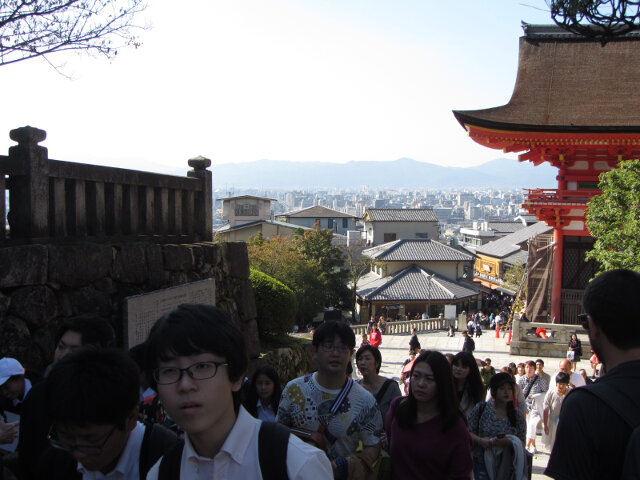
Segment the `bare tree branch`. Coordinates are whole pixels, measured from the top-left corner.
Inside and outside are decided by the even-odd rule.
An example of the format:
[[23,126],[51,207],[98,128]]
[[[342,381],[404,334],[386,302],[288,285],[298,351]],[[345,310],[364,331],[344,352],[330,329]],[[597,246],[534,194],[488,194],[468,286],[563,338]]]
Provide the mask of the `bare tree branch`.
[[143,26],[134,24],[134,16],[147,8],[143,0],[0,0],[0,66],[7,65],[36,57],[49,55],[53,53],[73,50],[100,54],[110,58],[116,55],[118,49],[127,46],[140,46],[132,32],[146,28]]
[[599,40],[603,45],[612,39],[632,31],[640,29],[640,0],[546,0],[551,12],[551,17],[557,25],[567,30],[586,37]]

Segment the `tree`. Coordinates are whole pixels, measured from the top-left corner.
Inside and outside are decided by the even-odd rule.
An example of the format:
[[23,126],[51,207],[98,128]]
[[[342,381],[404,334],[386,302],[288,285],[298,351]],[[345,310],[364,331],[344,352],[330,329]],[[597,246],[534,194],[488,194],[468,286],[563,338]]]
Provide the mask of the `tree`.
[[346,285],[348,273],[344,268],[344,257],[342,251],[332,244],[333,234],[332,230],[322,229],[318,230],[305,231],[302,235],[294,235],[294,241],[297,249],[302,255],[313,267],[317,271],[317,275],[322,287],[324,298],[324,306],[331,306],[340,308],[349,307],[349,291]]
[[349,284],[351,292],[351,308],[353,313],[355,313],[357,287],[360,279],[372,269],[378,263],[372,258],[361,254],[364,247],[354,246],[345,247],[341,249],[344,253],[345,265],[347,269]]
[[278,334],[283,334],[291,331],[295,322],[297,307],[296,297],[293,291],[283,283],[274,278],[254,269],[250,269],[250,279],[255,295],[257,314],[257,320],[260,336],[264,336],[265,333]]
[[0,65],[7,65],[40,56],[46,57],[52,53],[72,50],[100,54],[112,59],[117,54],[118,48],[129,45],[138,46],[133,31],[144,27],[133,25],[134,16],[147,8],[142,0],[0,0]]
[[601,195],[594,197],[589,201],[586,217],[588,230],[595,239],[594,248],[586,254],[587,259],[593,259],[600,263],[600,272],[621,268],[625,268],[640,271],[640,246],[638,242],[640,235],[640,160],[630,160],[619,163],[617,169],[601,173],[599,187],[602,191]]
[[636,0],[547,0],[547,4],[550,8],[551,16],[555,23],[565,29],[586,37],[600,40],[603,44],[615,37],[640,28],[638,21],[640,20],[640,1]]

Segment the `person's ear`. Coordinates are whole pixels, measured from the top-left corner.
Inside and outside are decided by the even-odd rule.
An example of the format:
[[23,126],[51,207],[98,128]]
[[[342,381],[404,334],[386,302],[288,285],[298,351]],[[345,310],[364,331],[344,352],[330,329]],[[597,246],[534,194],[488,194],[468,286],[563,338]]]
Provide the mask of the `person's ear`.
[[242,387],[244,383],[245,378],[245,374],[243,372],[236,381],[232,382],[231,383],[231,388],[232,392],[238,392]]
[[133,411],[129,414],[125,422],[125,429],[128,433],[129,432],[133,430],[137,424],[139,411],[138,406],[136,406]]

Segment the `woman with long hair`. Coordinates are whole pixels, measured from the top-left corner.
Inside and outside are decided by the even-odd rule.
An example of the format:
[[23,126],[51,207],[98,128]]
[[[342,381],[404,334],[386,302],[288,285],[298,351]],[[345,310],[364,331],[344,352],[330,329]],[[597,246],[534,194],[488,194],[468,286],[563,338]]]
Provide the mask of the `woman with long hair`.
[[454,356],[452,364],[452,374],[459,404],[460,409],[467,419],[476,404],[484,400],[485,396],[485,390],[476,360],[471,353],[463,352],[459,352]]
[[392,465],[392,476],[396,479],[469,479],[472,473],[471,440],[464,417],[460,411],[452,379],[451,368],[448,361],[440,352],[425,350],[415,359],[412,369],[408,396],[394,399],[385,419],[385,429],[389,443],[389,451],[393,460]]
[[[518,459],[516,463],[526,470],[526,460],[524,444],[526,433],[526,425],[523,413],[514,406],[515,391],[515,382],[509,373],[499,372],[490,381],[491,400],[477,404],[472,411],[469,417],[469,430],[474,444],[473,449],[474,480],[486,480],[490,478],[497,480],[510,479],[514,456]],[[522,470],[520,470],[515,478],[521,478]],[[491,469],[494,474],[489,476],[487,469]]]
[[268,365],[264,365],[256,369],[245,395],[244,407],[251,415],[264,421],[274,421],[277,413],[281,395],[281,386],[279,377],[275,369]]

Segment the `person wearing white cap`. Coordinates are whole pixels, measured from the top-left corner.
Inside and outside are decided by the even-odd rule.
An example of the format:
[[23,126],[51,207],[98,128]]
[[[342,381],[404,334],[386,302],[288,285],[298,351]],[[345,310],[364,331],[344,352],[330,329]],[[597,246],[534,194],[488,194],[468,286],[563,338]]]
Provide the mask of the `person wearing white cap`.
[[31,388],[31,381],[25,378],[25,369],[15,358],[5,357],[0,360],[0,408],[2,412],[7,411],[20,414],[20,405],[22,401]]

